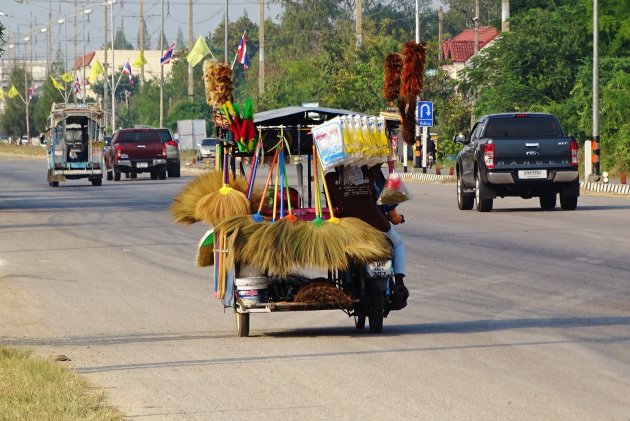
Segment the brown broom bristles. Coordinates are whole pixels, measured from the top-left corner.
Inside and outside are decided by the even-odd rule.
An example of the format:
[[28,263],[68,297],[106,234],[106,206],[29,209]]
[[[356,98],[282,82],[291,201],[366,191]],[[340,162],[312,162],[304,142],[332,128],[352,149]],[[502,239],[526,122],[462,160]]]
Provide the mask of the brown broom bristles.
[[[188,225],[192,224],[201,220],[196,215],[195,209],[198,201],[205,196],[211,193],[219,191],[223,184],[223,174],[219,171],[211,171],[203,174],[197,177],[187,184],[179,195],[176,196],[171,206],[171,211],[176,223],[182,223]],[[247,182],[244,178],[240,177],[229,181],[229,186],[243,193],[247,192]],[[250,211],[254,212],[262,194],[259,187],[254,187],[251,198]]]
[[417,97],[422,91],[423,85],[424,67],[426,55],[425,49],[426,45],[425,43],[405,42],[403,53],[404,55],[402,70],[402,79],[400,95],[404,97]]
[[352,302],[351,298],[338,288],[335,287],[332,283],[321,280],[314,280],[305,284],[294,297],[294,302],[317,304],[335,304],[342,308],[352,308]]
[[205,267],[214,265],[214,245],[210,245],[208,246],[202,246],[198,248],[196,259],[197,265],[200,267]]
[[345,217],[339,219],[339,224],[352,236],[353,240],[347,247],[346,252],[353,260],[364,263],[369,262],[385,260],[391,257],[391,248],[387,239],[386,234],[358,218]]
[[[265,224],[264,228],[257,232],[254,244],[248,244],[246,255],[242,258],[249,263],[260,268],[262,271],[274,276],[285,276],[294,272],[298,264],[296,257],[297,248],[295,244],[295,237],[297,232],[301,231],[301,227],[307,223],[303,221],[292,221],[286,218],[283,218],[274,222]],[[250,237],[250,241],[254,238]]]
[[249,214],[250,208],[250,204],[245,195],[241,192],[227,186],[226,190],[220,189],[219,191],[208,194],[196,202],[194,217],[213,225],[216,225],[223,220],[229,217],[240,215],[245,215]]
[[233,88],[232,81],[232,72],[231,68],[227,63],[219,62],[215,60],[205,60],[203,67],[203,78],[205,86],[205,90],[207,103],[215,108],[218,108],[227,102],[232,100],[232,92]]
[[393,100],[399,97],[401,86],[401,76],[403,63],[402,56],[397,53],[391,53],[386,56],[385,65],[385,70],[383,90],[383,95],[385,99]]

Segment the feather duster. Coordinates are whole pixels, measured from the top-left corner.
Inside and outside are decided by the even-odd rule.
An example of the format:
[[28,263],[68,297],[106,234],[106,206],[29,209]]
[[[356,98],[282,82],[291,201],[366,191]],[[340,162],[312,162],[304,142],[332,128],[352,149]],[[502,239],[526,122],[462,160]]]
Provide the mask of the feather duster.
[[426,44],[424,43],[407,42],[404,47],[404,56],[402,70],[402,81],[400,93],[401,96],[406,96],[417,97],[422,91],[423,85],[424,67],[426,56]]
[[391,53],[387,55],[385,62],[385,74],[383,90],[383,95],[385,99],[392,100],[398,98],[401,87],[401,74],[403,65],[402,56],[397,53]]
[[205,90],[207,103],[215,108],[217,108],[229,101],[232,101],[232,93],[233,89],[232,80],[232,71],[229,65],[215,60],[206,60],[204,63],[203,74],[203,78],[205,86]]

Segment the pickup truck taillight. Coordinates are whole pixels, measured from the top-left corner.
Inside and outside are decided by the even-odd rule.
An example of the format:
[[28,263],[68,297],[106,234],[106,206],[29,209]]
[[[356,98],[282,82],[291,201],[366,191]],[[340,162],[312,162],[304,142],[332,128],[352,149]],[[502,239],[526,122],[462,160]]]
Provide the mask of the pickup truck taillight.
[[176,141],[172,140],[168,141],[166,141],[165,144],[169,146],[177,147],[178,145]]
[[572,138],[570,142],[571,160],[571,164],[574,168],[578,166],[578,145],[576,139]]
[[117,159],[122,159],[122,148],[120,144],[116,144],[114,148],[115,154]]
[[166,158],[167,156],[166,144],[164,142],[162,145],[162,157]]
[[487,142],[483,147],[483,154],[484,162],[487,168],[490,169],[494,169],[495,165],[495,144],[490,142]]

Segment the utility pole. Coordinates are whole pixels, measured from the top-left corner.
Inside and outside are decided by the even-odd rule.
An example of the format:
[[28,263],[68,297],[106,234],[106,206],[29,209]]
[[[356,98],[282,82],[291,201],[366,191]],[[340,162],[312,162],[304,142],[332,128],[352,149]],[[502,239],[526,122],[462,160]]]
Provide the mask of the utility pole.
[[[159,127],[163,127],[164,104],[163,97],[164,72],[164,67],[160,62],[160,108],[159,123]],[[161,53],[160,57],[162,57],[164,53],[164,0],[161,0],[161,14],[160,45],[160,49]]]
[[224,60],[227,65],[228,62],[228,24],[229,20],[228,15],[228,0],[225,0],[225,11],[224,32]]
[[263,94],[265,87],[265,68],[264,64],[265,60],[264,55],[265,41],[264,26],[265,28],[264,13],[264,0],[259,0],[259,65],[259,95]]
[[47,76],[51,74],[51,61],[50,57],[51,45],[52,39],[51,41],[52,23],[52,0],[49,0],[49,14],[48,21],[47,36],[48,34],[47,41]]
[[594,175],[599,177],[600,173],[600,143],[599,98],[599,74],[598,70],[599,62],[598,41],[599,37],[598,16],[598,0],[593,0],[593,106],[592,104],[593,112],[592,116],[593,122],[593,144],[592,142],[593,155],[592,159]]
[[[77,46],[78,34],[78,19],[77,4],[77,0],[75,0],[74,3],[74,49],[73,54],[74,52],[73,61],[74,63],[73,68],[75,67],[77,58],[78,56]],[[82,89],[83,91],[83,86]]]
[[510,9],[509,0],[502,0],[502,32],[508,32],[509,30],[509,25]]
[[356,18],[355,26],[356,42],[356,46],[359,47],[361,46],[363,41],[362,28],[362,0],[356,0],[355,10]]
[[444,15],[442,6],[441,5],[438,11],[438,50],[439,54],[438,59],[438,64],[441,64],[443,60],[443,48],[442,44],[443,32],[443,17]]
[[[141,57],[144,57],[144,34],[145,30],[144,26],[143,3],[144,0],[140,0],[140,51]],[[141,87],[143,86],[144,82],[144,63],[142,63],[140,73],[140,79]]]
[[107,121],[108,99],[108,69],[109,65],[108,58],[108,8],[109,4],[106,2],[104,2],[104,81],[103,85],[104,89],[103,98],[103,107],[104,121]]
[[479,18],[480,0],[476,0],[475,5],[474,29],[474,53],[475,57],[478,53],[479,49]]
[[[193,46],[193,9],[192,0],[189,0],[188,7],[189,5],[189,17],[188,40],[188,52],[191,53]],[[194,99],[193,84],[193,69],[192,65],[188,62],[188,96],[191,103]]]

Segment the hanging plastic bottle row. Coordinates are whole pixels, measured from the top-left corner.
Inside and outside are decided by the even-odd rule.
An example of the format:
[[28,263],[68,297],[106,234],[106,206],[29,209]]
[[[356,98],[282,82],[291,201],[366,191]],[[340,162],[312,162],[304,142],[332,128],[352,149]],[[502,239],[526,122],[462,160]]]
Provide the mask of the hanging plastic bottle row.
[[354,115],[336,117],[320,125],[313,127],[312,132],[314,140],[324,171],[341,165],[352,166],[373,165],[386,161],[391,154],[391,145],[385,131],[385,121],[383,117]]

